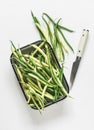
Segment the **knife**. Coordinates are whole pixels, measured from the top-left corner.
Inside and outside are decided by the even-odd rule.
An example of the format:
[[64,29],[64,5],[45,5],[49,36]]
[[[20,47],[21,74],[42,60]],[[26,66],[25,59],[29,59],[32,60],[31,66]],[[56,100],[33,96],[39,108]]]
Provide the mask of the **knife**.
[[87,41],[89,30],[83,29],[82,35],[80,40],[77,53],[76,58],[76,59],[73,63],[71,72],[70,81],[70,88],[72,88],[76,75],[77,71],[78,70],[81,59],[82,59],[83,53],[84,52]]

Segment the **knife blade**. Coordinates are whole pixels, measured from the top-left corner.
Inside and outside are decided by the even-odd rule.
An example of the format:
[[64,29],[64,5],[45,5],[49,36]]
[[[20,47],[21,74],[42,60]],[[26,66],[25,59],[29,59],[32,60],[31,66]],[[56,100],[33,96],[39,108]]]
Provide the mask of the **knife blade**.
[[83,55],[87,41],[89,30],[83,29],[82,36],[81,36],[79,44],[77,53],[76,58],[76,59],[73,63],[70,77],[70,89],[72,87],[76,76],[77,72],[78,69]]

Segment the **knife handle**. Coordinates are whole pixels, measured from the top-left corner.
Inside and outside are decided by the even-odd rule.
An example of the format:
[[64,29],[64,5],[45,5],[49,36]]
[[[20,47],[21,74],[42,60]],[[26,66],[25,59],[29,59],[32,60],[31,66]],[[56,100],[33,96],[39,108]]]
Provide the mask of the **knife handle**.
[[88,36],[89,30],[83,29],[82,35],[80,40],[77,53],[77,57],[82,57],[86,44]]

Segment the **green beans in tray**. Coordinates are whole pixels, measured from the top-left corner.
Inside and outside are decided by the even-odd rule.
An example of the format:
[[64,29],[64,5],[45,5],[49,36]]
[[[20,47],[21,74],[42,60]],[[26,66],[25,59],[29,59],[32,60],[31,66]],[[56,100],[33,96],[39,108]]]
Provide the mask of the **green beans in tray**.
[[22,48],[18,49],[17,50],[13,43],[14,42],[11,42],[12,44],[11,48],[12,52],[11,59],[11,63],[15,72],[21,87],[27,101],[30,107],[38,109],[40,111],[45,107],[63,99],[66,97],[70,97],[68,93],[69,92],[69,88],[63,73],[63,64],[61,69],[56,58],[50,45],[50,44],[45,41],[37,41],[37,42],[30,44]]

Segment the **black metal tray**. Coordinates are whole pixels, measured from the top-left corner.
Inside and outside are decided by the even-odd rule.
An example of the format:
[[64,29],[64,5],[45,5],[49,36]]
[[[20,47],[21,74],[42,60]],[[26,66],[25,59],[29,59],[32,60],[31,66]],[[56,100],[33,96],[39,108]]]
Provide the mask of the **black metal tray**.
[[[28,45],[21,48],[20,48],[23,54],[31,54],[34,50],[31,45],[32,44],[36,44],[38,46],[42,43],[40,42],[44,42],[41,40],[39,41],[37,41],[33,43],[29,44]],[[17,72],[15,67],[12,65],[15,63],[15,59],[13,57],[13,52],[10,57],[10,61],[16,76],[20,85],[22,91],[25,97],[25,98],[27,102],[27,98],[23,89],[23,87],[21,83],[19,82],[20,80]],[[50,52],[56,64],[60,67],[59,63],[51,47],[49,43],[46,42],[50,50]],[[65,77],[63,73],[63,79],[62,83],[68,93],[69,93],[69,87]],[[45,107],[46,107],[60,101],[66,98],[66,96],[62,97],[60,97],[60,98],[56,100],[58,101],[53,101],[52,103],[52,101],[46,104]],[[35,109],[36,109],[36,107],[32,107]]]

